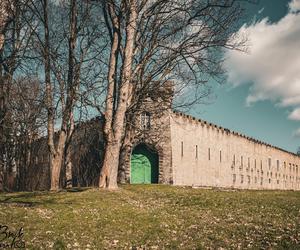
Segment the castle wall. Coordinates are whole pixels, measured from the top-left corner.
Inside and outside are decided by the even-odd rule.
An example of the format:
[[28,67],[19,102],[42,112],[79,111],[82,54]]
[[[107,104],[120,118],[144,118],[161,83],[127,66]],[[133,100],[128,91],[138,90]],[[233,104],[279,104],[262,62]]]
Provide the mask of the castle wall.
[[[131,121],[127,122],[126,135],[125,141],[121,155],[121,165],[119,171],[119,182],[125,182],[130,183],[131,159],[132,152],[135,147],[140,144],[145,144],[150,148],[157,152],[159,161],[159,173],[158,182],[165,184],[173,184],[172,176],[173,178],[171,163],[171,148],[170,115],[170,108],[166,103],[160,100],[154,101],[148,97],[140,106],[139,109],[135,110],[134,114]],[[150,127],[151,128],[145,129],[141,127],[141,116],[143,112],[149,112],[151,122]]]
[[[104,151],[103,128],[103,121],[101,117],[96,117],[93,119],[76,125],[70,145],[71,153],[71,181],[73,186],[81,187],[92,186],[98,186],[100,171],[102,164]],[[22,184],[19,188],[19,190],[46,190],[50,189],[50,168],[49,155],[47,143],[47,138],[43,137],[33,143],[32,148],[30,165],[28,167],[25,172],[24,180],[22,180]],[[61,175],[61,179],[60,181],[61,187],[65,187],[66,177],[65,169],[63,169]],[[56,133],[55,142],[58,138]]]
[[200,120],[194,118],[183,114],[174,112],[171,116],[170,120],[171,132],[172,157],[173,179],[175,185],[204,186],[246,189],[286,189],[300,190],[300,176],[299,172],[300,162],[300,158],[296,155],[248,137]]

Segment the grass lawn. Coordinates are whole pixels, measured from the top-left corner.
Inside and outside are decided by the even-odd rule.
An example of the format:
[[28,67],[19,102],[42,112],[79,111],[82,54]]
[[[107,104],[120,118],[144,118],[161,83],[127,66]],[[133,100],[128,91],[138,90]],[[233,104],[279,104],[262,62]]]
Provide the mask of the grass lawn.
[[[83,189],[56,193],[44,192],[24,192],[0,194],[0,246],[13,240],[13,235],[5,239],[5,232],[16,232],[23,226],[23,239],[27,249],[154,249],[191,249],[214,248],[279,248],[300,249],[300,192],[284,191],[229,191],[197,189],[160,185],[124,185],[117,191],[112,192],[94,189]],[[9,226],[7,230],[3,225]]]

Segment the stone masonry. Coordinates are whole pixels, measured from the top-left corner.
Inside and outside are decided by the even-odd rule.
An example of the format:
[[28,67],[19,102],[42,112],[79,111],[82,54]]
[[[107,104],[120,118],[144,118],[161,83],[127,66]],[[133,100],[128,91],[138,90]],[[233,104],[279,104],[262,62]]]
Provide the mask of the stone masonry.
[[[159,159],[159,183],[179,185],[247,189],[265,189],[300,190],[300,158],[295,154],[238,133],[179,112],[172,111],[171,104],[172,100],[165,101],[148,97],[145,100],[133,114],[132,121],[126,130],[125,146],[122,154],[123,164],[120,169],[120,181],[130,183],[130,160],[132,152],[135,146],[142,143],[147,145],[158,153]],[[141,128],[141,116],[146,112],[150,118],[151,125],[149,129]]]
[[[135,146],[139,144],[146,144],[150,149],[155,151],[158,153],[159,163],[159,183],[169,184],[173,184],[172,162],[171,139],[170,114],[172,99],[164,100],[160,97],[165,95],[156,95],[156,97],[149,96],[140,104],[138,109],[135,109],[127,128],[126,131],[125,145],[122,154],[122,164],[119,172],[120,182],[126,182],[130,183],[130,161],[132,152]],[[149,129],[141,128],[141,117],[143,113],[149,115],[151,124]],[[168,89],[167,89],[167,91],[173,91]],[[162,88],[161,91],[165,91]],[[173,97],[173,94],[169,95]]]

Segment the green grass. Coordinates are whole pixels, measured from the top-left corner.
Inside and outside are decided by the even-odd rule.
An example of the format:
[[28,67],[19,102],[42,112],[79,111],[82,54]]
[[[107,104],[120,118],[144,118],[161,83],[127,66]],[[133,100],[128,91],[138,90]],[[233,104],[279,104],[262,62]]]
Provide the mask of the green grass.
[[71,192],[63,191],[58,193],[42,192],[29,193],[25,192],[0,194],[0,224],[8,226],[12,232],[24,227],[24,240],[27,248],[32,249],[151,249],[191,249],[214,248],[279,248],[300,249],[300,192],[284,191],[235,191],[196,189],[161,185],[126,185],[113,192],[94,189],[75,189]]

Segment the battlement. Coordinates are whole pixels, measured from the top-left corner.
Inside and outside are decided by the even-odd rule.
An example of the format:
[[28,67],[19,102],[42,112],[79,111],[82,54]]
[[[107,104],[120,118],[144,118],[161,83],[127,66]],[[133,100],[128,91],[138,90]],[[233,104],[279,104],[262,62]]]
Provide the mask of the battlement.
[[270,147],[281,151],[292,155],[298,157],[300,157],[298,155],[294,153],[281,148],[265,142],[259,140],[241,133],[225,128],[198,118],[196,118],[190,115],[174,110],[173,109],[173,114],[175,114],[177,116],[185,118],[190,122],[195,122],[199,123],[203,126],[207,126],[207,128],[216,129],[218,133],[219,132],[229,134],[236,136],[241,137],[252,142],[262,145],[265,145],[266,147]]

